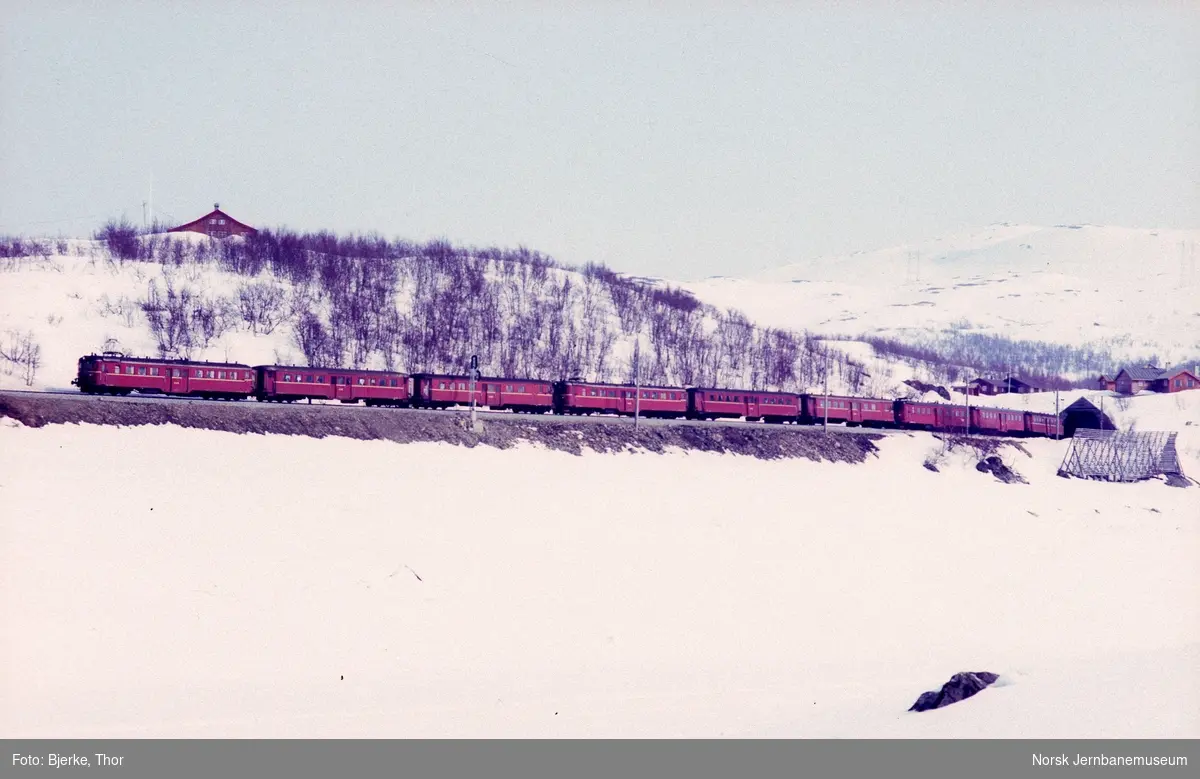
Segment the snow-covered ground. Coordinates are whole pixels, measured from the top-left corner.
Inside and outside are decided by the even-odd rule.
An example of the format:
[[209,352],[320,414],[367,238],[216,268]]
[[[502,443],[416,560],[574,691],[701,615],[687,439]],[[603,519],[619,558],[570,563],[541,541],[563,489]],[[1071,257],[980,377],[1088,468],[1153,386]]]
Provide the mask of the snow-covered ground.
[[[528,447],[513,450],[231,434],[173,428],[24,427],[2,419],[0,429],[0,588],[3,600],[0,731],[4,736],[347,736],[1198,737],[1200,725],[1200,489],[1089,483],[1055,477],[1066,442],[1034,441],[1004,456],[1031,484],[1008,486],[974,470],[965,453],[952,452],[934,474],[920,464],[939,446],[928,434],[888,437],[879,456],[860,466],[689,453],[572,456]],[[946,710],[907,714],[916,696],[964,670],[1000,672],[1003,683]]]
[[704,302],[739,308],[761,325],[854,335],[873,333],[901,336],[953,329],[1073,345],[1098,344],[1111,348],[1119,357],[1158,353],[1165,366],[1200,353],[1200,326],[1200,255],[1200,230],[1159,230],[1087,225],[1047,227],[999,224],[986,228],[848,256],[823,257],[739,278],[716,278],[681,284]]
[[[1068,442],[1031,441],[1004,456],[1031,484],[1005,485],[977,471],[967,452],[944,453],[928,434],[889,436],[880,457],[858,466],[688,453],[571,456],[527,446],[513,450],[231,434],[172,428],[24,427],[0,418],[0,736],[843,736],[920,737],[1200,736],[1200,488],[1088,483],[1055,477]],[[789,267],[751,281],[713,280],[688,286],[704,301],[743,309],[758,323],[849,333],[971,326],[1017,338],[1109,343],[1120,352],[1158,351],[1167,362],[1197,354],[1195,283],[1187,252],[1196,232],[1002,226],[922,244]],[[32,331],[43,352],[35,388],[67,387],[79,355],[111,346],[140,355],[156,351],[136,302],[165,271],[160,265],[106,263],[90,241],[69,241],[67,252],[0,272],[0,332]],[[1086,396],[1125,429],[1176,431],[1184,473],[1200,477],[1200,392],[1122,398],[1079,390],[1059,396],[1060,407]],[[266,335],[231,330],[195,357],[257,364],[298,359],[289,331]],[[999,672],[1003,682],[962,704],[920,715],[905,712],[918,695],[965,669]],[[868,370],[861,394],[891,397],[921,371],[878,357],[865,342],[833,341]],[[175,270],[187,284],[229,297],[243,278],[192,265]],[[970,398],[970,403],[1051,412],[1056,398],[1051,394]],[[0,388],[25,388],[19,376],[0,372]]]

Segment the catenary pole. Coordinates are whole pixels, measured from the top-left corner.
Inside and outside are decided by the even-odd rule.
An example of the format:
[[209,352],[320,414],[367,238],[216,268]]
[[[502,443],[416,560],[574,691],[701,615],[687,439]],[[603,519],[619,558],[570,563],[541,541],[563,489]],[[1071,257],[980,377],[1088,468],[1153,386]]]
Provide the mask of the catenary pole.
[[472,430],[475,430],[476,420],[476,382],[479,374],[478,367],[478,359],[477,355],[472,355],[470,365],[470,421]]
[[965,409],[966,410],[964,434],[969,436],[970,420],[970,404],[969,400],[970,396],[970,381],[966,381],[964,387]]
[[640,405],[640,341],[635,341],[634,363],[635,375],[635,406],[634,425],[635,429],[639,429]]
[[823,430],[826,435],[828,431],[829,388],[828,390],[829,376],[829,356],[828,345],[826,344],[825,352],[824,371],[824,396],[823,407],[824,413]]

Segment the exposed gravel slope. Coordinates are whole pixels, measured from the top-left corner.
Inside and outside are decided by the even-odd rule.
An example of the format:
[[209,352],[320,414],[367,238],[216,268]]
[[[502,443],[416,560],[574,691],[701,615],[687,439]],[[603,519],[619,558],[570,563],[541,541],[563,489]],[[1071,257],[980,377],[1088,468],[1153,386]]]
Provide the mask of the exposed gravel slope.
[[47,424],[82,423],[121,426],[164,424],[237,433],[270,433],[315,437],[340,436],[364,440],[389,440],[399,442],[441,441],[472,447],[480,444],[505,449],[525,440],[553,449],[578,454],[587,448],[601,453],[637,449],[660,452],[668,448],[735,453],[765,459],[794,458],[859,463],[878,451],[874,441],[882,437],[876,433],[845,433],[824,435],[820,429],[790,426],[678,424],[647,424],[635,430],[630,420],[614,418],[606,423],[581,424],[576,420],[548,416],[488,415],[479,434],[472,431],[464,413],[310,405],[279,405],[254,402],[183,401],[163,402],[151,399],[107,399],[81,396],[25,393],[0,393],[0,414],[36,428]]

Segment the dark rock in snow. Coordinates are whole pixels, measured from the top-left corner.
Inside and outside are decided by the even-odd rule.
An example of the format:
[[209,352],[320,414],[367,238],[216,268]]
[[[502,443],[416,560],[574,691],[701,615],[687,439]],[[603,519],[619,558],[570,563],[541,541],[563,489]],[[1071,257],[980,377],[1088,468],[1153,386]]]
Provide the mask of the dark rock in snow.
[[1005,465],[999,456],[990,455],[977,463],[976,467],[979,472],[990,473],[1000,480],[1006,483],[1026,483],[1025,479]]
[[963,672],[955,674],[939,691],[928,691],[921,694],[909,711],[924,711],[943,707],[970,697],[992,684],[998,679],[998,675],[990,672]]
[[943,386],[930,384],[914,379],[910,379],[903,382],[905,384],[922,393],[933,392],[937,394],[945,400],[949,401],[951,398],[949,391]]

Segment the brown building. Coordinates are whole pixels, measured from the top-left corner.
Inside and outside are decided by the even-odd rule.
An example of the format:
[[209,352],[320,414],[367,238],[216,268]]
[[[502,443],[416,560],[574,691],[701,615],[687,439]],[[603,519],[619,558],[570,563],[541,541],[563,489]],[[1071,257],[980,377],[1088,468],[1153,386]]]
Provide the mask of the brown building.
[[191,222],[168,229],[168,232],[193,232],[207,235],[211,238],[221,239],[236,235],[246,235],[258,232],[255,228],[240,222],[220,210],[219,203],[214,203],[214,210],[202,217]]
[[1191,389],[1200,389],[1200,365],[1181,365],[1173,368],[1163,369],[1153,366],[1138,366],[1122,369],[1117,375],[1113,383],[1116,391],[1125,394],[1133,394],[1143,391],[1150,391],[1168,393],[1183,391]]
[[1200,366],[1193,365],[1189,366],[1180,366],[1164,370],[1156,381],[1153,390],[1160,392],[1177,392],[1192,389],[1200,389]]
[[1142,391],[1151,390],[1162,372],[1159,367],[1146,365],[1148,366],[1136,366],[1120,369],[1114,381],[1116,391],[1123,394],[1135,394]]

